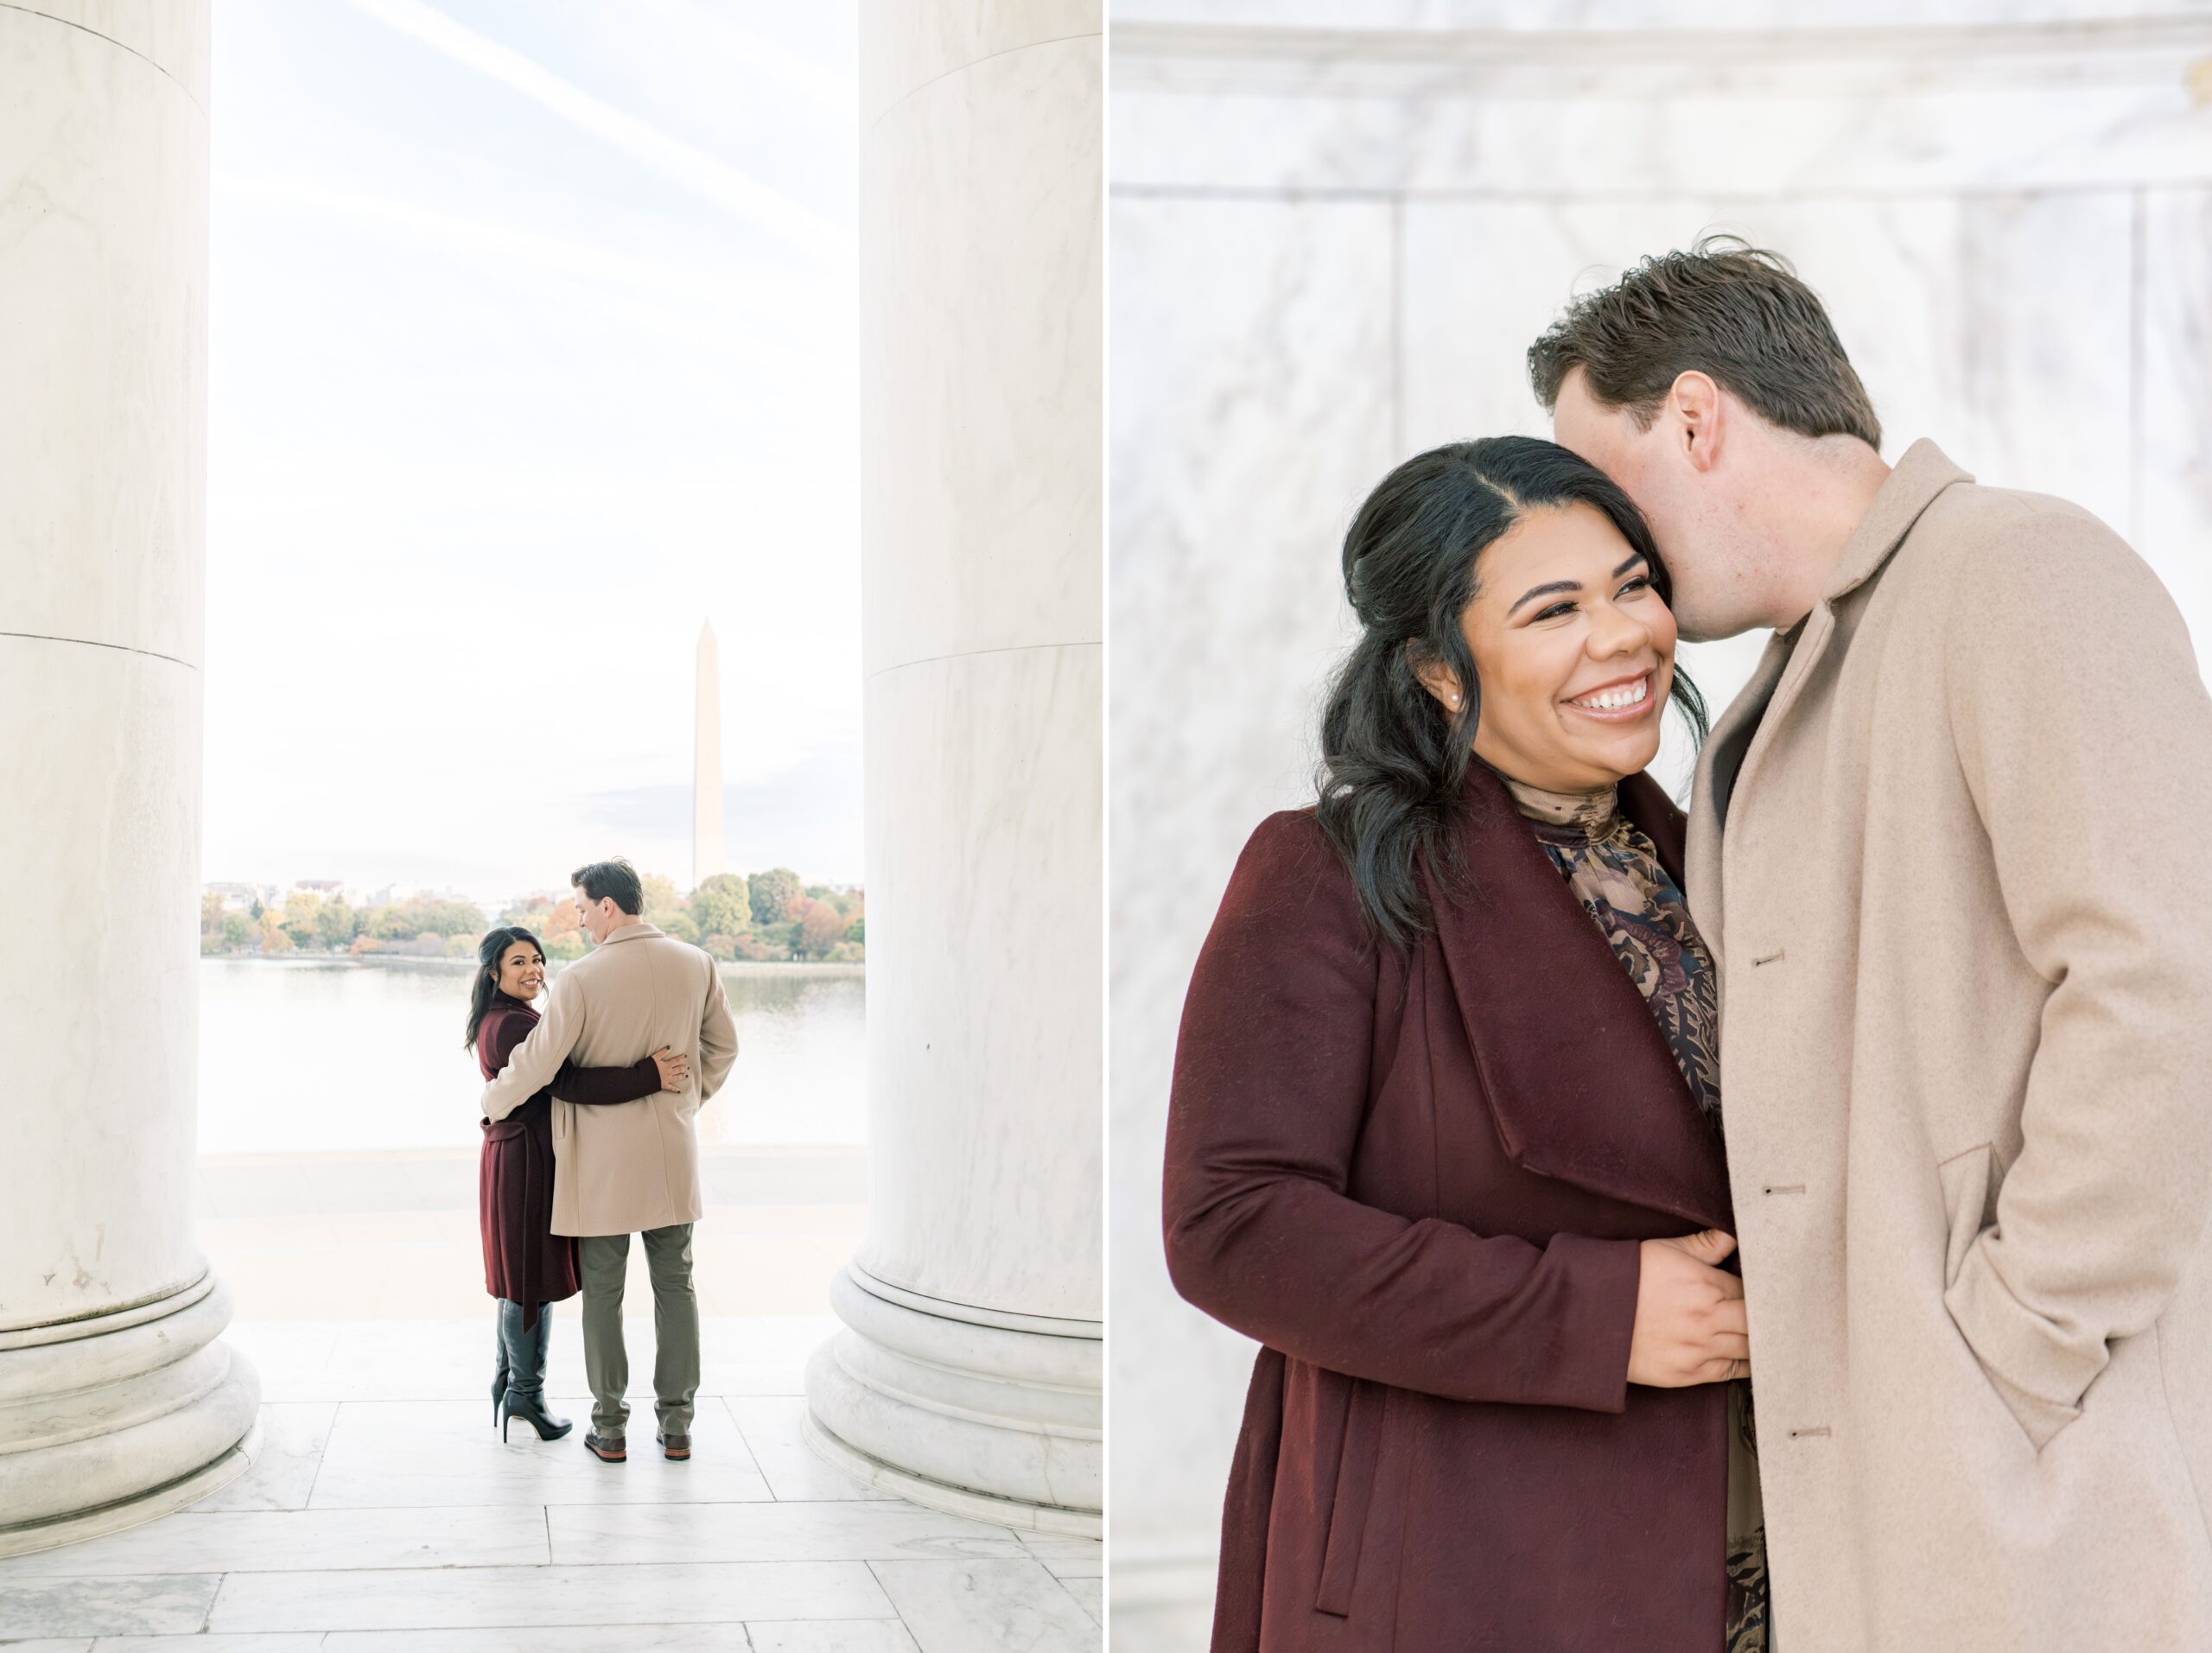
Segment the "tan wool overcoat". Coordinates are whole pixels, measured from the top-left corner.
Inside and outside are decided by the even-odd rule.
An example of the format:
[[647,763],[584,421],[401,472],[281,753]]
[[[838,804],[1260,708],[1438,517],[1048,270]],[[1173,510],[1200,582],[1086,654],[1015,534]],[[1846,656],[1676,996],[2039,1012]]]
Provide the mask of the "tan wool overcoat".
[[2151,570],[2094,518],[2055,499],[1980,487],[1925,441],[1905,453],[1847,548],[1828,591],[1794,637],[1779,637],[1701,754],[1688,842],[1688,899],[1723,967],[1723,1071],[1732,1185],[1746,1290],[1777,1639],[1783,1653],[2033,1653],[2212,1649],[2212,1273],[2206,1246],[2212,1181],[2212,874],[2196,866],[2197,833],[2212,824],[2212,712],[2182,619]]
[[664,1091],[620,1105],[582,1107],[553,1098],[551,1123],[556,1164],[551,1229],[556,1235],[595,1236],[630,1233],[697,1221],[702,1211],[694,1119],[700,1106],[721,1087],[738,1049],[733,1022],[715,960],[703,951],[639,921],[615,930],[596,948],[553,976],[544,1016],[482,1093],[482,1111],[493,1121],[502,1118],[551,1081],[564,1059],[591,1067],[627,1065],[666,1047],[691,1058],[690,1078],[682,1092]]

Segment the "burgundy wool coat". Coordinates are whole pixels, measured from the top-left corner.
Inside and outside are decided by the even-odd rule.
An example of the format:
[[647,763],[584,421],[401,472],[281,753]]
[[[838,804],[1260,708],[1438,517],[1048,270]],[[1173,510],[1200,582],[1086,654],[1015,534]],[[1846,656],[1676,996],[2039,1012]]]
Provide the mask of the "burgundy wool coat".
[[[1227,1492],[1212,1648],[1227,1653],[1720,1653],[1726,1607],[1726,1386],[1631,1389],[1625,1379],[1643,1240],[1733,1226],[1722,1145],[1698,1112],[1658,1023],[1491,771],[1476,764],[1449,831],[1468,876],[1410,955],[1371,939],[1350,874],[1309,810],[1269,817],[1243,849],[1189,988],[1175,1062],[1165,1176],[1166,1251],[1176,1288],[1199,1308],[1262,1343]],[[1679,878],[1684,823],[1656,784],[1640,775],[1623,785],[1622,804]]]
[[[551,1231],[555,1163],[550,1119],[551,1097],[586,1105],[616,1104],[650,1096],[661,1090],[658,1066],[650,1056],[627,1067],[579,1067],[565,1064],[554,1081],[500,1121],[483,1120],[484,1140],[480,1158],[480,1224],[488,1294],[524,1305],[525,1327],[535,1326],[539,1306],[575,1296],[580,1288],[575,1240]],[[498,994],[478,1028],[477,1046],[480,1071],[487,1081],[497,1076],[540,1018],[532,1007]]]

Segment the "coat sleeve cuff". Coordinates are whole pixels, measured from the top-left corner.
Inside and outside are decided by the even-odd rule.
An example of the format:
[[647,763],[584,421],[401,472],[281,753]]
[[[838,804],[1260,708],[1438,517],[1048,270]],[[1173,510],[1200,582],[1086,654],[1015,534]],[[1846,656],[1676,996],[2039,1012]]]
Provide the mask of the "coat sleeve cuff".
[[1990,1264],[1986,1252],[1979,1244],[1970,1250],[1943,1300],[1954,1321],[1998,1393],[2038,1450],[2080,1414],[2080,1398],[2108,1358],[2101,1343],[2092,1354],[2063,1342],[2048,1322],[2020,1303]]
[[1627,1407],[1628,1367],[1640,1286],[1642,1243],[1634,1240],[1603,1240],[1565,1233],[1553,1238],[1547,1249],[1550,1259],[1561,1265],[1577,1282],[1564,1325],[1564,1392],[1553,1402],[1603,1413],[1621,1414]]

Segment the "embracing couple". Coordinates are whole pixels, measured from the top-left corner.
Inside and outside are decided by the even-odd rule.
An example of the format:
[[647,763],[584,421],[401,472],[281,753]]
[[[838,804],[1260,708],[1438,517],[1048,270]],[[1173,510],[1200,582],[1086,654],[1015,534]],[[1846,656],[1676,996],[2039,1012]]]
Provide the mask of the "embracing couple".
[[[1643,264],[1572,307],[1528,353],[1557,442],[1494,437],[1422,454],[1382,480],[1351,525],[1342,568],[1359,633],[1323,714],[1319,803],[1264,821],[1244,849],[1192,980],[1176,1059],[1166,1178],[1166,1253],[1184,1295],[1262,1344],[1228,1492],[1214,1644],[1219,1653],[1746,1653],[2212,1649],[2212,881],[2190,872],[2187,847],[2212,820],[2212,712],[2176,605],[2112,530],[2060,499],[1980,486],[1925,440],[1885,464],[1874,410],[1816,296],[1771,254],[1712,240]],[[1752,681],[1710,731],[1676,642],[1773,630]],[[1687,820],[1647,774],[1670,701],[1703,739]]]
[[628,1372],[621,1315],[631,1235],[640,1234],[654,1300],[658,1443],[669,1459],[689,1459],[693,1405],[700,1378],[700,1327],[692,1281],[691,1225],[702,1216],[695,1115],[721,1087],[737,1054],[734,1025],[714,959],[642,920],[642,881],[626,860],[593,862],[572,874],[574,901],[595,948],[555,979],[543,1018],[533,1007],[547,974],[538,938],[519,926],[494,929],[482,942],[467,1034],[486,1081],[479,1207],[488,1292],[497,1300],[493,1418],[505,1439],[509,1418],[523,1419],[544,1440],[568,1434],[571,1423],[548,1413],[543,1397],[551,1302],[582,1294],[585,1363],[595,1403],[585,1446],[604,1462],[625,1461]]

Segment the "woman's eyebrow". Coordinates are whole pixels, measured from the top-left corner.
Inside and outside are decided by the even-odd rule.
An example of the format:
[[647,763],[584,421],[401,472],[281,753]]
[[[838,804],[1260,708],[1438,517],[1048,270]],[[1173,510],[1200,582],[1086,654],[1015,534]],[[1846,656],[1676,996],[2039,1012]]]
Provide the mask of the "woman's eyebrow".
[[[1579,582],[1554,582],[1531,588],[1509,607],[1508,614],[1509,618],[1528,602],[1542,596],[1579,592],[1582,588]],[[1614,569],[1611,577],[1617,579],[1640,563],[1648,563],[1649,558],[1641,551],[1633,551],[1630,557]]]
[[1583,588],[1579,582],[1557,582],[1531,588],[1508,608],[1509,618],[1522,606],[1540,596],[1579,592]]

